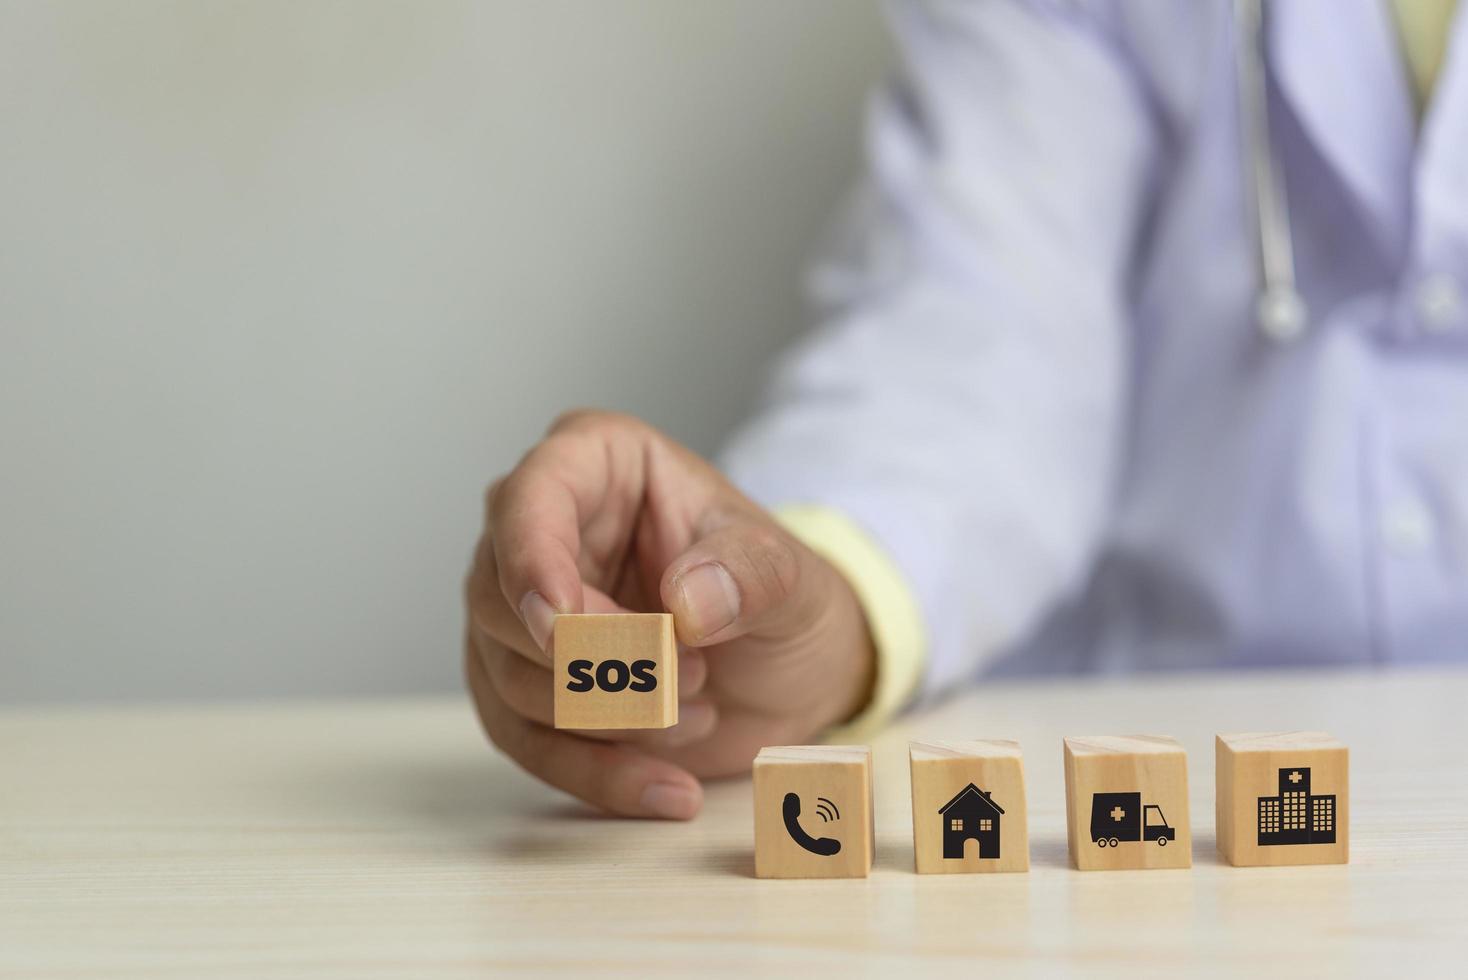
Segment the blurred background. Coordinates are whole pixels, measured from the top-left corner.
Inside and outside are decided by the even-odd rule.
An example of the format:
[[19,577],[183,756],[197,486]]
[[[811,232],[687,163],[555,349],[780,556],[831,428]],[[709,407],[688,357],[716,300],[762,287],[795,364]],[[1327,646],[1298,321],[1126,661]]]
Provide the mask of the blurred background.
[[851,0],[539,0],[528,2],[0,1],[0,703],[433,692],[459,687],[460,580],[480,521],[480,493],[564,407],[593,404],[639,413],[704,453],[713,451],[757,393],[761,367],[802,325],[800,273],[858,168],[862,104],[890,58],[875,5]]

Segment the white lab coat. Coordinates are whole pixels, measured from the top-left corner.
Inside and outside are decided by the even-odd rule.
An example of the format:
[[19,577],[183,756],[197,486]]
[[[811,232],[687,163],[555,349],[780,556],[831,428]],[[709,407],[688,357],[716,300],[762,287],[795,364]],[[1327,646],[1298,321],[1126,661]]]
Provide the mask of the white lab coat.
[[1288,187],[1300,290],[1311,313],[1304,336],[1285,343],[1262,334],[1253,313],[1261,281],[1238,98],[1232,5],[1215,2],[952,2],[896,3],[891,12],[904,68],[872,106],[868,146],[870,179],[813,283],[823,323],[780,364],[765,407],[731,444],[725,458],[733,477],[761,502],[830,504],[866,527],[893,558],[919,601],[928,636],[928,691],[975,673],[1468,658],[1468,58],[1468,17],[1462,14],[1419,135],[1395,28],[1383,0],[1279,0],[1267,7],[1266,39],[1272,142]]

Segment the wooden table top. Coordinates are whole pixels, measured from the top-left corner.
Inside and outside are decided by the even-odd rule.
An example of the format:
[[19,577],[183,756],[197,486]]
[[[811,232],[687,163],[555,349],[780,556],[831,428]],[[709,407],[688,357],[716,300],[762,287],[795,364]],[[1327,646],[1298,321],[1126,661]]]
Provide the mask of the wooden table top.
[[[1215,674],[994,685],[897,724],[875,740],[877,863],[869,880],[771,881],[753,879],[751,792],[747,778],[712,785],[704,815],[687,825],[598,817],[518,772],[485,745],[464,699],[214,706],[21,709],[0,713],[0,975],[23,977],[468,976],[529,971],[687,976],[691,973],[890,975],[911,963],[927,973],[1141,975],[1239,972],[1314,975],[1443,974],[1461,969],[1468,933],[1468,671]],[[1351,865],[1239,869],[1220,864],[1213,843],[1213,734],[1218,731],[1325,729],[1352,747]],[[1129,732],[1174,734],[1188,749],[1195,866],[1189,871],[1075,872],[1066,863],[1061,736]],[[1025,751],[1033,855],[1030,874],[915,876],[905,742],[910,738],[1016,737]]]

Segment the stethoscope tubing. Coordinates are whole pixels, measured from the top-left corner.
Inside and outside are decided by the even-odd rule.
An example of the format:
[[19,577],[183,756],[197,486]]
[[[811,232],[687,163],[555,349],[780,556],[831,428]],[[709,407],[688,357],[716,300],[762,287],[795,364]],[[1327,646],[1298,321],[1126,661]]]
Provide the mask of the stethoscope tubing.
[[1275,339],[1288,340],[1304,332],[1309,315],[1296,283],[1292,227],[1283,171],[1272,144],[1269,120],[1264,24],[1264,0],[1234,0],[1236,73],[1238,80],[1241,124],[1249,192],[1251,196],[1260,285],[1255,316],[1261,331]]

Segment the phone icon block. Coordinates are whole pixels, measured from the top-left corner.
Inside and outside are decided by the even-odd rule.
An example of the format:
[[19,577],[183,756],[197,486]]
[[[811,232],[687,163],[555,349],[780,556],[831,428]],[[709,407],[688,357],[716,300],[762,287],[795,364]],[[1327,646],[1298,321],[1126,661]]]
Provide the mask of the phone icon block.
[[[800,824],[801,804],[798,794],[792,792],[785,794],[782,804],[782,815],[786,831],[792,840],[805,850],[811,853],[824,856],[834,856],[841,851],[841,841],[828,837],[815,838],[808,834]],[[817,811],[823,822],[839,819],[839,811],[834,803],[820,796]]]
[[871,752],[868,746],[767,746],[761,749],[753,764],[754,872],[759,878],[829,878],[866,877],[870,872],[874,850]]

